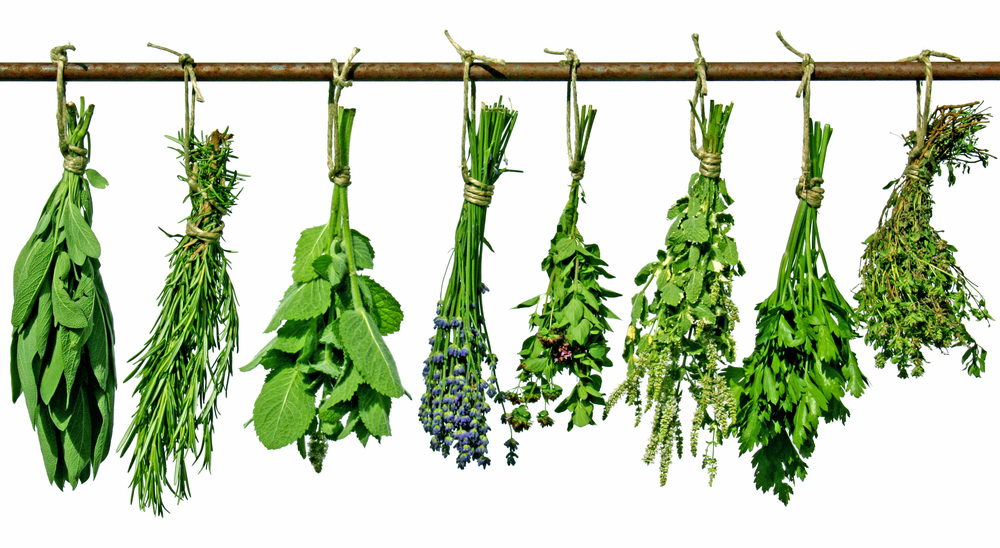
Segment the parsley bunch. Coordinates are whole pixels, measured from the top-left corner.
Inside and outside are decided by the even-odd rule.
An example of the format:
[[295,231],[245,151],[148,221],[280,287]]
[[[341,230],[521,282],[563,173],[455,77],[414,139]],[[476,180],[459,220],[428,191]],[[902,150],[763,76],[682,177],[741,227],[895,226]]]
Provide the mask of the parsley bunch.
[[[845,422],[850,413],[842,401],[847,392],[860,398],[868,382],[858,366],[850,341],[857,337],[855,312],[840,293],[830,273],[819,237],[816,207],[800,199],[778,273],[776,290],[758,306],[756,347],[740,367],[727,368],[726,374],[738,403],[734,433],[740,438],[740,454],[754,450],[755,484],[762,492],[771,489],[787,506],[796,479],[805,479],[807,467],[805,460],[815,451],[819,420]],[[809,135],[811,176],[803,175],[817,184],[821,183],[826,154],[832,130],[816,122]],[[820,261],[825,269],[821,276],[818,271]]]
[[912,151],[905,174],[886,185],[893,189],[880,218],[878,229],[867,239],[860,272],[862,281],[855,295],[860,317],[867,326],[865,341],[876,348],[876,366],[882,368],[888,362],[896,365],[899,377],[923,376],[925,360],[923,348],[947,349],[966,346],[962,360],[969,375],[979,377],[985,367],[986,350],[979,345],[965,327],[967,320],[991,320],[983,297],[957,264],[954,255],[956,251],[930,223],[934,203],[930,191],[933,176],[942,174],[942,166],[947,166],[949,187],[954,184],[956,167],[965,173],[976,163],[986,166],[991,154],[977,146],[977,134],[989,120],[981,102],[938,107],[930,117],[925,144],[919,150],[914,131],[903,142]]

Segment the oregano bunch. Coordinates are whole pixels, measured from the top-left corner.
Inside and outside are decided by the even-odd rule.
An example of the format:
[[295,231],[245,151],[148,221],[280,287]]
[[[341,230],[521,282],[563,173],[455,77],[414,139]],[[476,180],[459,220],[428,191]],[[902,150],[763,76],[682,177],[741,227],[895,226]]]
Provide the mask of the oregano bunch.
[[[179,501],[189,498],[190,492],[186,460],[190,454],[195,462],[201,459],[201,469],[211,470],[215,418],[218,413],[218,397],[226,392],[232,369],[233,354],[238,350],[238,302],[229,272],[230,261],[221,245],[223,218],[233,210],[240,192],[237,188],[246,176],[229,168],[229,161],[234,158],[228,128],[222,132],[215,130],[208,138],[191,135],[186,143],[183,129],[177,138],[167,137],[182,148],[172,148],[184,160],[185,174],[177,178],[189,184],[186,199],[192,204],[184,235],[167,235],[176,239],[176,245],[168,255],[171,270],[159,298],[160,313],[142,350],[132,357],[135,367],[125,380],[138,379],[133,393],[140,395],[140,401],[118,450],[123,456],[135,444],[128,467],[133,473],[131,484],[133,498],[137,495],[141,510],[150,507],[156,515],[162,516],[165,510],[163,492],[165,486]],[[172,482],[168,468],[171,460],[173,464]]]
[[[425,388],[419,409],[419,419],[426,433],[431,434],[430,449],[448,457],[454,448],[458,468],[463,469],[472,462],[485,468],[491,462],[487,454],[489,426],[486,417],[490,407],[487,397],[502,404],[503,393],[498,391],[496,364],[498,360],[490,345],[482,296],[488,290],[482,279],[482,257],[484,245],[490,247],[485,238],[486,215],[496,180],[509,169],[500,168],[518,113],[503,106],[502,97],[492,106],[482,105],[477,127],[474,116],[465,116],[472,168],[463,167],[465,197],[456,229],[452,265],[446,289],[438,302],[434,321],[435,335],[429,339],[431,350],[422,372]],[[504,445],[508,448],[507,463],[513,466],[517,444],[512,435]],[[489,367],[489,378],[484,380],[484,366]]]
[[935,176],[940,176],[946,166],[949,187],[956,182],[956,169],[966,174],[975,163],[986,166],[991,155],[977,144],[979,132],[990,119],[980,101],[965,104],[939,106],[929,117],[925,143],[919,143],[917,133],[909,132],[903,143],[910,151],[908,165],[903,175],[886,185],[893,189],[880,217],[878,228],[865,242],[866,246],[860,270],[861,282],[855,294],[861,321],[868,326],[864,341],[876,348],[876,367],[882,368],[888,363],[896,364],[900,378],[923,376],[925,360],[924,347],[946,351],[951,348],[966,347],[962,360],[968,375],[979,377],[985,368],[986,350],[976,342],[965,325],[970,320],[991,320],[984,298],[958,265],[955,258],[956,248],[947,242],[931,224],[934,202],[930,190]]
[[60,147],[64,157],[62,177],[48,198],[37,223],[16,260],[13,276],[12,338],[10,356],[12,400],[16,403],[22,393],[32,427],[37,432],[47,478],[62,491],[67,481],[73,489],[95,475],[110,451],[116,386],[113,318],[100,270],[101,247],[92,227],[94,211],[90,187],[104,189],[109,182],[96,171],[85,167],[90,160],[90,126],[95,108],[81,97],[79,106],[65,102],[62,72],[66,47],[53,49],[53,60],[61,59],[58,70]]
[[[738,403],[734,430],[740,441],[740,455],[752,451],[756,487],[763,491],[772,490],[786,506],[789,501],[795,481],[806,479],[806,460],[815,450],[819,421],[844,423],[850,414],[842,400],[849,391],[854,397],[861,397],[868,382],[858,366],[850,341],[857,337],[855,312],[840,293],[831,275],[819,237],[817,214],[824,165],[832,129],[817,122],[808,131],[809,155],[808,174],[804,173],[799,189],[800,199],[778,272],[776,290],[758,306],[756,346],[740,367],[730,367],[726,373]],[[825,271],[820,275],[818,267],[821,262]]]
[[[555,412],[570,412],[567,429],[595,424],[593,418],[595,406],[605,404],[600,372],[613,364],[607,357],[609,350],[605,334],[610,328],[606,319],[618,319],[602,301],[621,295],[600,286],[600,277],[613,278],[604,268],[608,264],[601,259],[597,244],[586,244],[578,226],[580,202],[587,203],[581,182],[584,175],[586,153],[596,113],[591,105],[576,105],[576,68],[580,61],[571,48],[561,53],[545,49],[548,53],[568,55],[561,64],[570,64],[571,78],[567,86],[567,142],[572,178],[568,199],[559,220],[547,255],[541,264],[549,279],[545,293],[525,301],[514,308],[536,307],[529,319],[529,328],[537,332],[525,339],[520,352],[521,362],[518,367],[518,387],[505,393],[506,400],[518,405],[502,418],[517,432],[530,428],[533,419],[527,405],[543,400],[543,409],[537,412],[535,419],[541,427],[553,426],[554,422],[548,411],[548,404],[563,395],[563,388],[553,382],[556,376],[567,372],[577,380],[563,399],[555,407]],[[570,113],[575,119],[575,134],[571,140]]]
[[334,185],[329,222],[303,231],[297,243],[292,274],[293,284],[287,289],[265,333],[277,330],[276,336],[242,369],[248,371],[261,364],[269,373],[254,405],[252,422],[260,442],[270,450],[296,443],[301,456],[309,459],[317,473],[321,472],[329,441],[340,441],[353,434],[365,446],[369,440],[391,435],[389,416],[393,399],[407,394],[402,386],[395,362],[382,336],[398,331],[404,316],[398,302],[385,288],[359,271],[373,268],[375,254],[369,239],[350,227],[348,196],[350,181],[349,148],[355,110],[338,107],[339,93],[344,84],[340,77],[358,51],[356,47],[341,72],[333,61],[335,77],[330,89],[330,128],[334,149],[330,162],[330,178]]
[[[708,470],[710,485],[716,474],[715,448],[727,434],[733,418],[734,402],[721,372],[723,364],[735,361],[735,342],[732,331],[739,318],[737,309],[731,297],[733,279],[745,272],[739,258],[735,240],[728,234],[735,221],[726,210],[733,201],[719,172],[725,134],[733,106],[710,103],[707,113],[702,100],[699,114],[693,100],[690,107],[702,137],[702,147],[696,151],[692,140],[692,150],[702,160],[698,171],[691,176],[687,193],[669,209],[667,218],[672,221],[665,240],[666,248],[657,251],[656,260],[645,265],[636,275],[634,283],[642,288],[632,297],[632,309],[623,355],[628,364],[627,379],[611,393],[605,415],[624,397],[625,403],[635,407],[635,426],[639,425],[644,414],[654,407],[652,429],[643,459],[647,465],[659,458],[660,486],[665,485],[673,455],[682,456],[684,440],[679,417],[681,399],[686,387],[697,403],[689,436],[691,455],[697,455],[699,432],[704,429],[711,435],[704,448],[702,466]],[[644,378],[646,382],[645,391],[640,388]],[[647,294],[653,288],[652,300]]]

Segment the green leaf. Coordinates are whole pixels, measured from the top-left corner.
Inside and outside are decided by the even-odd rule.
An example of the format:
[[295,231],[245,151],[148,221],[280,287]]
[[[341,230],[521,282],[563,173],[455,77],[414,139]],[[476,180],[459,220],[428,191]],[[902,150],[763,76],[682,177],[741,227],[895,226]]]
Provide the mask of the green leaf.
[[528,308],[533,307],[539,302],[541,295],[536,295],[536,296],[524,301],[511,309],[515,309]]
[[[13,330],[10,351],[9,370],[10,370],[12,394],[12,402],[16,403],[22,391],[22,385],[20,379],[20,375],[18,367],[17,353],[18,345],[18,335],[17,330]],[[34,349],[31,353],[34,354]]]
[[92,169],[86,169],[85,174],[86,180],[94,187],[99,189],[103,189],[107,187],[109,183],[103,176],[96,171]]
[[38,410],[40,378],[40,362],[34,347],[31,343],[31,337],[26,329],[19,333],[16,329],[13,335],[16,342],[16,356],[18,375],[21,389],[25,397],[25,401],[30,420],[34,423]]
[[49,405],[63,377],[64,370],[63,359],[63,354],[61,348],[62,343],[61,339],[57,337],[54,351],[51,362],[47,366],[42,374],[41,380],[39,384],[39,393],[43,402],[47,405]]
[[577,402],[573,413],[572,424],[578,427],[583,427],[591,424],[595,424],[592,419],[593,405],[582,402]]
[[47,476],[50,484],[54,482],[59,460],[59,445],[60,433],[46,413],[42,413],[38,415],[37,426],[37,433]]
[[92,446],[91,433],[91,422],[88,403],[84,394],[81,390],[75,398],[72,414],[72,418],[67,429],[63,433],[63,443],[62,447],[67,471],[67,478],[73,486],[81,476],[90,463]]
[[571,326],[579,323],[583,317],[584,311],[584,306],[582,302],[576,298],[572,298],[568,304],[564,307],[563,311]]
[[383,340],[374,320],[367,312],[351,310],[344,313],[338,320],[338,329],[340,337],[351,359],[366,381],[380,393],[392,397],[401,397],[404,392],[394,360]]
[[566,332],[570,341],[582,345],[586,343],[590,333],[591,323],[585,319],[581,319],[579,323],[570,326]]
[[94,439],[93,459],[92,459],[95,477],[101,463],[106,458],[110,451],[112,439],[114,396],[115,395],[114,386],[112,385],[111,389],[105,391],[98,388],[94,388],[94,394],[101,419],[100,428]]
[[389,420],[389,413],[391,406],[390,398],[377,392],[365,383],[358,387],[358,397],[360,416],[369,433],[377,438],[391,435]]
[[338,349],[343,350],[343,346],[338,337],[337,332],[337,327],[338,319],[326,325],[321,334],[319,341],[323,343],[331,345]]
[[248,372],[254,369],[263,362],[266,355],[272,350],[278,339],[278,337],[274,337],[256,354],[248,364],[240,368],[240,371]]
[[65,222],[67,250],[75,265],[82,266],[87,257],[99,258],[101,250],[97,237],[77,207],[68,206],[64,209],[66,218]]
[[333,287],[339,286],[346,278],[348,270],[348,265],[346,261],[346,254],[342,253],[338,253],[333,255],[320,255],[313,263],[313,270],[320,276],[324,277],[330,282]]
[[88,316],[81,303],[73,300],[68,293],[62,280],[55,278],[52,285],[53,313],[56,321],[60,324],[69,327],[78,329],[87,327],[88,323]]
[[314,396],[310,394],[303,374],[292,366],[276,370],[269,374],[254,405],[253,418],[255,431],[262,444],[269,449],[277,449],[291,444],[303,435],[316,413]]
[[287,321],[278,329],[276,338],[268,346],[273,349],[292,354],[298,353],[302,349],[305,344],[307,336],[315,329],[315,320],[293,320]]
[[71,329],[61,325],[58,330],[58,336],[61,340],[64,370],[64,376],[67,382],[67,390],[72,390],[76,378],[76,374],[80,363],[83,344],[82,335],[82,330],[76,329]]
[[696,304],[701,294],[703,287],[703,275],[702,270],[695,268],[692,273],[692,275],[686,286],[686,300],[693,305]]
[[317,277],[317,273],[313,268],[314,261],[322,255],[328,253],[332,238],[332,229],[326,224],[303,230],[296,246],[292,271],[293,281],[303,283],[307,282]]
[[664,302],[670,306],[676,306],[681,302],[683,295],[679,288],[671,282],[667,282],[660,288],[661,292],[661,297],[664,301]]
[[104,306],[98,303],[94,306],[93,329],[86,341],[86,345],[93,374],[102,390],[109,390],[113,392],[115,385],[115,379],[111,378],[114,359],[112,346],[113,342],[113,334],[107,331],[106,322],[103,310]]
[[317,278],[304,283],[295,283],[286,291],[270,323],[265,330],[265,334],[278,328],[283,320],[305,320],[321,315],[329,309],[332,299],[332,286],[326,279]]
[[736,243],[734,239],[730,238],[729,237],[728,242],[723,251],[723,255],[726,262],[730,265],[734,266],[738,264],[739,260]]
[[403,318],[403,314],[400,303],[394,298],[392,294],[368,276],[361,275],[358,279],[368,290],[371,296],[373,307],[372,314],[382,335],[386,335],[399,331]]
[[368,238],[356,230],[352,229],[352,242],[355,259],[355,266],[357,270],[370,269],[374,266],[373,262],[375,255],[373,248]]
[[710,237],[710,233],[706,225],[706,220],[704,216],[688,218],[684,223],[683,228],[684,234],[688,241],[699,243],[703,243],[708,241]]
[[324,406],[332,405],[341,402],[350,401],[359,387],[364,381],[359,369],[349,361],[341,378],[339,378]]
[[764,374],[763,381],[764,389],[768,399],[772,404],[776,404],[778,401],[778,393],[775,384],[775,380],[771,368],[766,366],[761,368]]
[[11,322],[14,327],[18,327],[25,322],[30,312],[42,283],[48,272],[55,249],[54,238],[43,241],[35,240],[27,247],[27,254],[23,249],[24,257],[22,262],[20,255],[18,261],[23,265],[19,268],[15,267],[14,282],[14,302],[12,310]]

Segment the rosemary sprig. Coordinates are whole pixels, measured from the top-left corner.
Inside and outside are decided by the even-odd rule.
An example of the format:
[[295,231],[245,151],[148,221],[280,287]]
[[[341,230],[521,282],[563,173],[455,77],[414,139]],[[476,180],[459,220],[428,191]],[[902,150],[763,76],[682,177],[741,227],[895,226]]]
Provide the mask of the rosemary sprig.
[[[218,396],[226,391],[232,370],[232,356],[238,349],[238,330],[237,299],[228,270],[230,262],[219,242],[224,216],[230,213],[238,198],[237,186],[246,176],[228,168],[228,161],[233,158],[228,130],[223,132],[215,131],[206,139],[191,138],[190,151],[196,185],[186,198],[192,204],[185,235],[171,235],[178,243],[168,255],[171,268],[159,297],[160,314],[142,350],[129,360],[137,365],[125,380],[138,379],[134,392],[140,395],[140,403],[118,449],[122,456],[135,444],[128,468],[134,473],[131,483],[133,501],[137,497],[141,509],[151,508],[155,515],[162,516],[165,510],[162,490],[165,486],[179,501],[189,498],[190,491],[186,461],[189,454],[202,462],[201,468],[210,470],[215,417],[218,413]],[[171,148],[184,157],[183,130],[177,138],[167,137],[183,148]],[[173,481],[168,471],[169,461],[173,461]],[[187,176],[178,176],[179,180],[188,182]]]

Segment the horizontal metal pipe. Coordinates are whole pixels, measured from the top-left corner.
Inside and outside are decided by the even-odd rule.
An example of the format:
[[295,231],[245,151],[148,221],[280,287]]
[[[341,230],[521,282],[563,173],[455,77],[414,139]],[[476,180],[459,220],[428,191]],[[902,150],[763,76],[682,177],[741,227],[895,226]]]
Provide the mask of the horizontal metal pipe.
[[[333,75],[330,63],[197,63],[196,77],[203,81],[329,81]],[[582,63],[577,71],[579,81],[692,81],[695,76],[692,62],[680,63]],[[177,63],[71,63],[66,64],[65,79],[76,81],[181,81],[182,72]],[[462,63],[354,63],[347,76],[354,81],[461,81]],[[924,77],[924,65],[914,62],[817,62],[812,80],[914,80]],[[713,81],[764,81],[797,80],[801,78],[801,65],[795,62],[726,62],[708,64],[707,78]],[[554,63],[511,63],[501,66],[490,66],[476,63],[470,72],[475,81],[566,81],[569,69]],[[940,62],[933,65],[935,80],[1000,80],[1000,62]],[[55,67],[53,63],[0,63],[0,81],[55,81]]]

